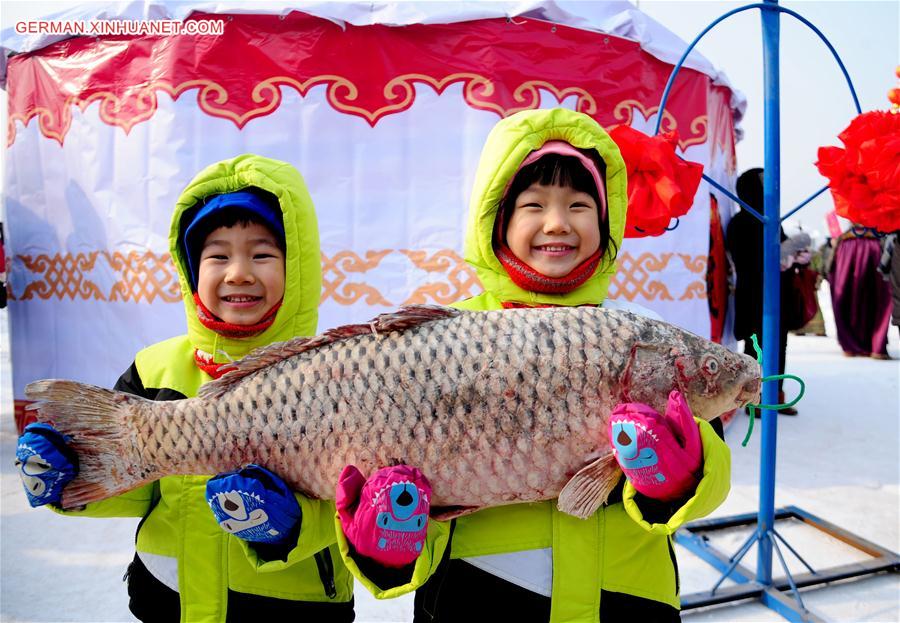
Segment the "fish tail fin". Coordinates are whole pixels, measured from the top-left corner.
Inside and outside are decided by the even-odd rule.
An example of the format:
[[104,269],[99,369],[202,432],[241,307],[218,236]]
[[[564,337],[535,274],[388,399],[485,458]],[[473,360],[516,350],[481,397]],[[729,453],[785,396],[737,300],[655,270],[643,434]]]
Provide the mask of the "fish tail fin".
[[38,421],[49,423],[65,436],[69,447],[77,454],[79,461],[78,476],[63,489],[62,508],[72,508],[118,495],[157,478],[157,474],[143,467],[137,441],[139,415],[153,402],[128,394],[72,381],[58,380],[43,380],[29,384],[25,391],[28,398],[37,402],[28,409],[35,411]]

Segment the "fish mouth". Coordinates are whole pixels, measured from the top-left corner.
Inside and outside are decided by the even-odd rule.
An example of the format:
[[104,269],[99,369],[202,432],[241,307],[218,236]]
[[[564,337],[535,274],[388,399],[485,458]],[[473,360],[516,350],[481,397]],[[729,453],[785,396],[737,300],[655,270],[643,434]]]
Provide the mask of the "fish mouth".
[[742,407],[749,403],[753,403],[758,402],[761,388],[761,379],[757,378],[752,378],[746,382],[735,399],[735,403],[737,407]]

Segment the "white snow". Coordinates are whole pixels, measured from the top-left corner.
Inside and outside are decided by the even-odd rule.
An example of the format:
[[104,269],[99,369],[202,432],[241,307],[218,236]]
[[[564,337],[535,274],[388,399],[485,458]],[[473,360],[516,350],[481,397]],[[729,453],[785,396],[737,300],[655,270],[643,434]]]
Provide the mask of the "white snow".
[[[900,373],[897,328],[891,327],[890,361],[843,357],[834,337],[834,326],[827,317],[829,337],[789,337],[788,370],[807,381],[799,417],[778,417],[778,435],[776,506],[795,505],[894,552],[900,551]],[[13,419],[6,311],[0,311],[0,570],[0,620],[7,622],[67,621],[131,621],[122,574],[132,556],[136,519],[95,519],[62,517],[46,510],[29,508],[12,464],[16,437]],[[900,574],[883,575],[801,591],[806,604],[829,621],[900,621]],[[726,433],[733,452],[732,493],[714,517],[757,511],[758,502],[760,423],[746,449],[741,446],[748,419],[740,415]],[[815,569],[863,559],[864,555],[829,537],[794,521],[777,528]],[[356,592],[358,622],[411,620],[412,596],[380,603],[360,586]],[[780,616],[755,602],[683,614],[685,622],[780,621]],[[718,578],[717,571],[679,547],[682,594],[709,589]],[[747,535],[746,530],[734,530],[711,537],[724,553],[732,554]],[[802,572],[802,566],[786,552],[792,572]],[[755,570],[755,548],[743,563]],[[829,312],[827,294],[823,292],[825,310]],[[795,391],[786,385],[789,397]]]

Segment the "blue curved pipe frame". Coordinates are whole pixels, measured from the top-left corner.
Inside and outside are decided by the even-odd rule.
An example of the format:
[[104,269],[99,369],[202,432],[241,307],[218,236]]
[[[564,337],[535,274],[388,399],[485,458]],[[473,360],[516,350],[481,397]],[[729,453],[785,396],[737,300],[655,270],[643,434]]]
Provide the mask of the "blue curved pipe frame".
[[[857,113],[861,113],[859,102],[849,74],[835,49],[821,31],[805,18],[793,11],[779,6],[776,0],[767,0],[732,9],[711,23],[689,45],[673,69],[663,91],[654,134],[658,134],[668,98],[676,77],[689,54],[706,33],[730,16],[752,9],[760,9],[763,35],[765,151],[764,186],[764,213],[760,214],[705,174],[703,178],[749,211],[764,224],[763,260],[764,272],[763,339],[763,376],[777,374],[778,363],[780,310],[780,224],[783,220],[780,216],[780,125],[779,100],[780,70],[779,66],[780,14],[784,13],[792,16],[815,32],[831,52],[846,79]],[[775,520],[774,496],[777,435],[777,413],[767,409],[762,409],[762,431],[759,508],[755,538],[759,543],[756,579],[761,584],[772,587],[772,537]],[[777,404],[777,381],[764,382],[762,404]],[[787,214],[784,219],[793,214],[825,191],[827,187],[820,190]],[[789,615],[779,608],[780,614]]]
[[665,108],[671,88],[677,75],[680,71],[682,66],[692,50],[706,34],[721,22],[735,14],[756,8],[766,11],[775,11],[790,15],[798,20],[815,32],[832,54],[840,68],[846,80],[858,114],[862,112],[852,81],[839,55],[825,35],[813,24],[801,15],[791,10],[777,5],[777,0],[766,0],[765,2],[746,5],[732,10],[722,15],[706,27],[689,45],[673,69],[665,87],[659,108],[654,134],[658,134],[662,120],[662,114]]
[[[851,94],[857,114],[861,114],[861,109],[857,95],[848,72],[839,55],[825,35],[813,24],[801,15],[791,10],[777,5],[777,0],[766,0],[765,2],[746,5],[732,10],[724,14],[712,22],[691,42],[674,67],[665,86],[658,111],[658,115],[653,135],[659,134],[664,112],[674,81],[692,50],[707,33],[724,20],[738,13],[757,8],[763,11],[775,11],[792,16],[812,30],[828,48],[844,76]],[[766,223],[767,217],[761,214],[704,173],[702,177],[711,185],[752,214],[762,223]],[[827,190],[827,185],[779,219],[783,221],[791,216],[804,206]]]

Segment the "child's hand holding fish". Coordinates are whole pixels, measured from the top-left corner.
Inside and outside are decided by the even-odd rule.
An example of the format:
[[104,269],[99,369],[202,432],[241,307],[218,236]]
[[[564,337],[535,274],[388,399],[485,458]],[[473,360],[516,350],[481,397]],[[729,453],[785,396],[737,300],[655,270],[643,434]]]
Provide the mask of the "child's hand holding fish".
[[684,397],[679,391],[673,390],[669,396],[665,414],[661,415],[650,406],[640,403],[622,403],[613,410],[609,420],[609,439],[615,456],[624,473],[637,491],[648,497],[665,501],[677,500],[694,489],[699,481],[698,475],[702,468],[702,448],[698,426]]
[[410,564],[421,554],[426,534],[431,495],[431,488],[427,479],[417,468],[405,465],[398,465],[380,469],[368,479],[354,466],[350,465],[342,471],[337,488],[336,505],[344,534],[359,554],[372,559],[385,566],[397,568]]
[[30,505],[34,507],[58,503],[63,489],[78,474],[78,461],[76,453],[69,448],[63,435],[47,423],[32,423],[27,426],[18,440],[15,464],[23,483]]
[[250,464],[241,469],[219,474],[207,482],[206,495],[209,505],[222,529],[244,540],[258,543],[283,544],[296,537],[301,519],[301,509],[291,490],[281,478],[274,473],[258,465]]

